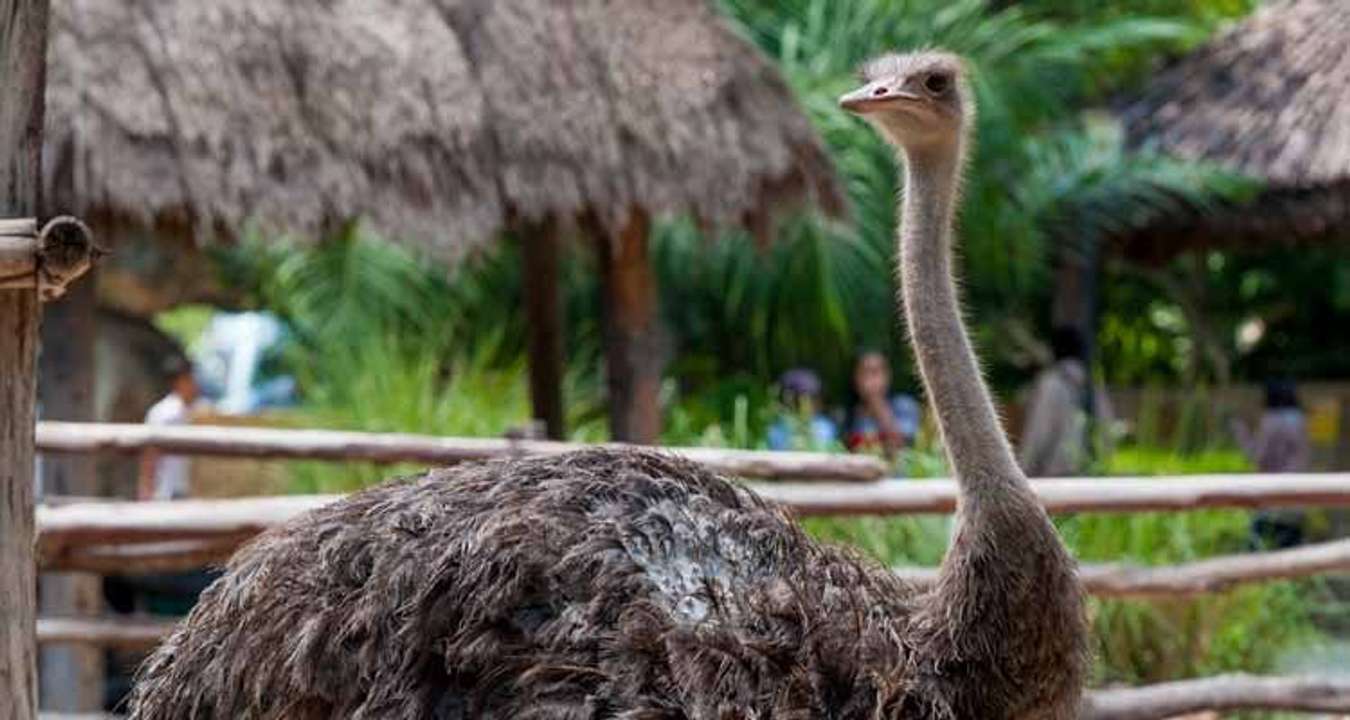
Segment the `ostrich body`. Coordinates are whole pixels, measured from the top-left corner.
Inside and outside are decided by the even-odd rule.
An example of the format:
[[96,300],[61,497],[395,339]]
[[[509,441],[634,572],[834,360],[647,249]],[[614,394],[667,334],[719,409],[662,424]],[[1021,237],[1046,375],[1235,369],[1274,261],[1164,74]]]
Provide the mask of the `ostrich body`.
[[746,490],[681,460],[642,450],[590,450],[557,457],[505,460],[441,470],[363,491],[267,533],[240,552],[183,623],[147,662],[131,704],[133,719],[239,718],[306,720],[321,718],[621,718],[627,720],[875,719],[1054,720],[1077,717],[1086,659],[1082,599],[1073,564],[1015,462],[998,422],[961,321],[951,269],[951,225],[970,105],[957,59],[941,53],[883,57],[867,67],[868,84],[840,102],[865,116],[903,153],[907,172],[900,254],[905,307],[919,363],[961,491],[956,533],[934,589],[919,593],[875,563],[809,539],[783,511]]

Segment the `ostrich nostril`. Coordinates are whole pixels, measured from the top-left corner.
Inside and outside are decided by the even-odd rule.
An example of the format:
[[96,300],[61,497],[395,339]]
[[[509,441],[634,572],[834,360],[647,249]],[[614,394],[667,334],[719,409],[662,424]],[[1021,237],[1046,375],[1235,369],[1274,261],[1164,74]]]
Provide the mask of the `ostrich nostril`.
[[885,95],[888,93],[888,89],[885,87],[878,87],[873,91],[872,95],[875,97],[880,97]]

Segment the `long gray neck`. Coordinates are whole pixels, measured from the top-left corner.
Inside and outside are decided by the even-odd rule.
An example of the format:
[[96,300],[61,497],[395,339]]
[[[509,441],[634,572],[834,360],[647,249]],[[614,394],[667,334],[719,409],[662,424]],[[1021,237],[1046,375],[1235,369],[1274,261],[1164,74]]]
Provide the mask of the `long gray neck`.
[[949,460],[964,493],[998,492],[1027,482],[1017,465],[994,408],[963,323],[952,268],[952,224],[962,162],[960,146],[905,151],[907,177],[905,185],[900,240],[900,270],[905,312],[922,378],[936,415]]

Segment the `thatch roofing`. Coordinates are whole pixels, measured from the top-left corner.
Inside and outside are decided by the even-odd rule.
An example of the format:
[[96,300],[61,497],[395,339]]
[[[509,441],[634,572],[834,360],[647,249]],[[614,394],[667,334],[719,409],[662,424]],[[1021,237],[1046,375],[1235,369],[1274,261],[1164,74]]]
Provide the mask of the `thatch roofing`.
[[357,214],[366,216],[385,232],[450,258],[489,240],[512,221],[592,214],[613,227],[636,206],[654,214],[691,212],[709,224],[755,223],[779,206],[812,203],[838,213],[843,197],[822,146],[776,69],[699,0],[236,0],[226,3],[192,0],[54,0],[48,100],[48,159],[53,195],[71,211],[147,223],[174,221],[234,228],[251,219],[311,235]]
[[1283,0],[1269,4],[1149,80],[1148,90],[1121,112],[1130,143],[1187,159],[1207,161],[1266,182],[1268,189],[1252,202],[1209,216],[1187,215],[1167,218],[1130,241],[1158,245],[1129,251],[1163,252],[1194,243],[1261,244],[1274,240],[1321,239],[1350,233],[1350,2],[1344,0]]

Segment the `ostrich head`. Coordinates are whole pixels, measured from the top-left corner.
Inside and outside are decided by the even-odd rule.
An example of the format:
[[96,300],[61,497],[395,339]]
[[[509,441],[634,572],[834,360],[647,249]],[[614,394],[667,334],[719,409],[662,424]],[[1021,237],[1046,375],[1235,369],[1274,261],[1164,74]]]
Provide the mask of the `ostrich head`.
[[869,119],[889,142],[909,152],[920,151],[926,148],[950,147],[960,142],[973,116],[974,104],[965,83],[962,60],[957,56],[940,51],[884,55],[866,64],[862,70],[863,85],[840,98],[840,107]]

